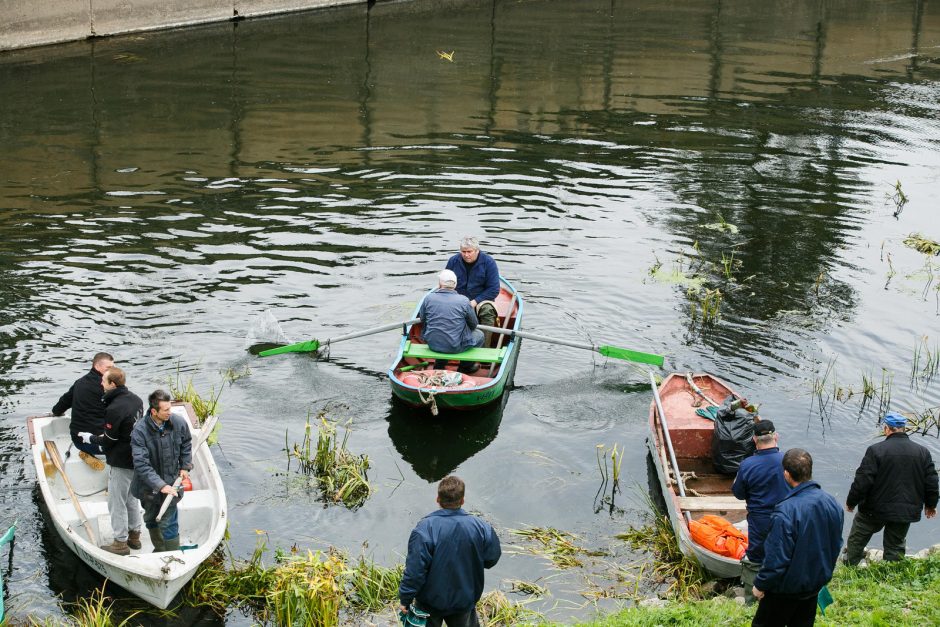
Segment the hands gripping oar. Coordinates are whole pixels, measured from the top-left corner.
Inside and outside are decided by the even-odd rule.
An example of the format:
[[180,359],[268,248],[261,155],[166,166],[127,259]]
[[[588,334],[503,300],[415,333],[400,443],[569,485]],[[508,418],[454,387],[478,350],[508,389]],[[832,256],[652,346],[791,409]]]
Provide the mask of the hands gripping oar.
[[574,342],[511,329],[506,329],[484,325],[478,325],[478,329],[485,331],[518,337],[520,338],[551,343],[565,346],[593,351],[605,356],[612,358],[660,366],[664,364],[664,356],[652,354],[614,346],[604,345],[598,345]]
[[420,321],[419,317],[411,320],[386,325],[349,334],[334,338],[329,338],[321,342],[315,339],[266,350],[257,353],[262,357],[294,352],[312,352],[317,351],[320,347],[324,347],[338,342],[357,338],[392,330],[405,328]]
[[[194,458],[196,453],[201,446],[209,437],[214,429],[218,416],[210,416],[201,427],[199,435],[195,445],[192,449],[192,454]],[[178,476],[172,485],[175,494],[167,494],[156,517],[157,522],[161,521],[172,501],[177,495],[177,491],[182,483],[182,476]]]

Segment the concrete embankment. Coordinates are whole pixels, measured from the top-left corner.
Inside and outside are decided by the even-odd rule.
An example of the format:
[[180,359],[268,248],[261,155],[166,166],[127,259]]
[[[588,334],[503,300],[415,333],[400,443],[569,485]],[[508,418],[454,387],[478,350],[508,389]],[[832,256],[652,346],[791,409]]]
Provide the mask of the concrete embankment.
[[0,51],[126,33],[169,28],[267,15],[309,9],[363,3],[368,0],[51,0],[40,2],[33,0],[6,0],[0,3]]

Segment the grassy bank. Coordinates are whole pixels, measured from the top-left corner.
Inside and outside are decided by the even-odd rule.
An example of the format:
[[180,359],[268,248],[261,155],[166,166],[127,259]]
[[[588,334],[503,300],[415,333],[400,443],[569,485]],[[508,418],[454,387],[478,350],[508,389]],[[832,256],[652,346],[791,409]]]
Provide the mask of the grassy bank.
[[[825,615],[817,615],[816,625],[829,626],[859,625],[892,627],[934,625],[940,624],[940,554],[935,554],[925,559],[911,559],[898,563],[877,563],[862,569],[839,566],[829,587],[835,602],[827,608]],[[718,597],[708,600],[670,603],[663,608],[647,607],[631,608],[593,622],[580,624],[586,627],[596,627],[688,625],[745,625],[751,622],[755,608],[742,607],[729,598]]]

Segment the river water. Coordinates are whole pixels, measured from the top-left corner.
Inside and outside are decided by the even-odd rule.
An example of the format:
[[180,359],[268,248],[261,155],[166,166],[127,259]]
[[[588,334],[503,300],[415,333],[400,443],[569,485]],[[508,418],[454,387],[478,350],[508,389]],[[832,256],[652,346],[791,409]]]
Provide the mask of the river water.
[[[755,402],[779,426],[782,447],[802,446],[814,454],[816,479],[842,500],[883,407],[938,416],[940,386],[922,371],[940,348],[936,262],[902,243],[911,232],[940,240],[936,216],[940,151],[940,4],[917,1],[491,1],[386,3],[0,54],[0,483],[4,525],[18,518],[19,532],[5,597],[13,617],[60,615],[100,581],[58,544],[42,513],[26,439],[25,416],[47,411],[99,349],[112,351],[141,397],[179,375],[207,395],[230,370],[243,376],[221,390],[222,429],[216,453],[229,499],[232,552],[247,558],[263,530],[271,547],[340,548],[390,564],[402,561],[410,528],[434,507],[435,481],[453,471],[468,484],[467,507],[495,523],[508,552],[487,578],[487,588],[509,590],[509,579],[541,580],[552,594],[532,607],[563,623],[621,603],[597,597],[585,572],[551,570],[544,559],[510,550],[528,546],[509,530],[548,525],[576,534],[581,545],[610,551],[623,565],[637,559],[612,535],[648,519],[645,426],[650,396],[643,370],[593,353],[524,341],[513,388],[499,406],[473,414],[438,418],[394,404],[384,374],[398,346],[394,332],[336,345],[327,361],[299,354],[259,359],[248,349],[280,329],[289,341],[330,337],[407,318],[462,234],[476,234],[526,300],[525,330],[666,354],[666,371],[713,371]],[[300,441],[305,418],[322,410],[350,423],[349,448],[370,455],[375,495],[358,511],[322,506],[313,490],[286,469],[285,440]],[[597,503],[599,444],[626,451],[615,509]],[[706,325],[691,307],[705,288],[722,291],[721,320]],[[222,618],[184,607],[176,624],[248,624],[238,611]],[[909,551],[940,542],[936,520],[912,526]],[[862,377],[871,377],[879,394],[863,406]],[[940,457],[936,430],[917,438]]]

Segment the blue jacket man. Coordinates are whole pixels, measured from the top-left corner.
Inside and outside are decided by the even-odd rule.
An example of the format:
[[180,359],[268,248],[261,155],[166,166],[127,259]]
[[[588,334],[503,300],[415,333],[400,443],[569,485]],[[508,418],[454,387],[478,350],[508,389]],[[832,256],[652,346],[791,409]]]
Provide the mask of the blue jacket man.
[[455,273],[457,280],[456,291],[469,299],[471,305],[474,309],[482,302],[495,300],[500,290],[499,271],[495,260],[488,254],[479,249],[478,240],[474,237],[463,237],[460,243],[460,252],[449,259],[445,268]]
[[482,331],[477,330],[478,320],[467,298],[457,293],[454,289],[456,278],[453,272],[446,269],[439,274],[439,288],[427,295],[423,301],[418,313],[423,325],[422,336],[424,340],[432,350],[442,353],[458,353],[473,347],[480,347],[484,341]]
[[790,449],[783,457],[784,478],[793,489],[774,509],[770,530],[764,544],[765,553],[761,568],[754,581],[753,595],[761,601],[751,625],[756,626],[797,624],[810,625],[814,624],[818,592],[830,581],[842,544],[843,511],[837,501],[812,480],[812,457],[803,449]]
[[430,627],[439,627],[445,623],[450,627],[471,627],[479,625],[475,607],[484,587],[484,571],[497,563],[501,555],[500,541],[491,525],[463,510],[465,486],[459,477],[450,475],[439,483],[437,501],[442,508],[422,518],[410,535],[405,568],[399,591],[402,612],[407,612],[411,604],[430,614],[426,624]]
[[[131,434],[131,448],[134,467],[134,475],[131,485],[131,493],[140,500],[144,510],[143,520],[148,530],[155,552],[176,550],[180,548],[177,505],[178,498],[182,497],[183,491],[175,489],[172,485],[178,477],[187,477],[192,467],[192,440],[189,427],[183,419],[171,413],[171,397],[165,390],[157,390],[148,397],[150,410],[147,416],[137,422]],[[160,522],[156,519],[166,495],[175,496]]]

